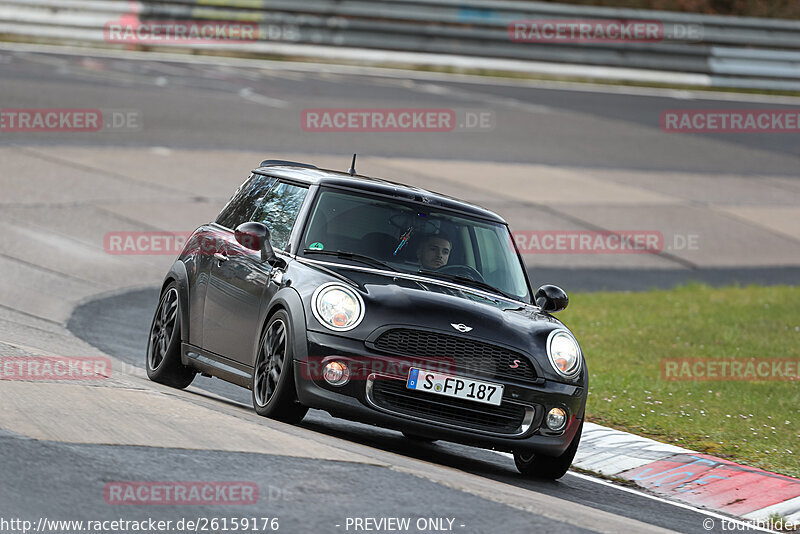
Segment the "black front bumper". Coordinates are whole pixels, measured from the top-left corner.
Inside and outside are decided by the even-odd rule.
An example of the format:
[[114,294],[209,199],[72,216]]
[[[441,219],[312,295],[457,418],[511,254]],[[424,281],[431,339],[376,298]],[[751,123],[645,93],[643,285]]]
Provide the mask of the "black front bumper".
[[[306,406],[327,411],[334,416],[394,429],[437,439],[504,451],[523,451],[558,456],[564,452],[574,437],[584,416],[586,391],[581,387],[544,380],[526,384],[495,380],[505,386],[502,405],[498,408],[463,401],[459,404],[438,396],[405,390],[408,367],[404,359],[375,353],[366,348],[363,342],[338,336],[308,331],[309,360],[293,362],[299,401]],[[342,387],[332,386],[320,379],[321,366],[333,358],[346,361],[351,370],[351,380]],[[562,407],[568,411],[568,424],[564,430],[554,433],[542,425],[544,415],[551,407]],[[488,380],[484,377],[467,375],[478,380]],[[511,424],[512,417],[518,417],[518,424]],[[437,401],[441,403],[441,410],[434,409]]]

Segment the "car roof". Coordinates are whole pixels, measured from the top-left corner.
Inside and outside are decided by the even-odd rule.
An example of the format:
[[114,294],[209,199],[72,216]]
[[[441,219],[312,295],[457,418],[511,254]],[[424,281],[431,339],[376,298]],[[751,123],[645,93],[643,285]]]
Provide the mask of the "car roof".
[[298,181],[310,184],[338,186],[361,191],[377,193],[441,207],[505,224],[505,220],[495,213],[487,209],[449,196],[413,186],[373,177],[358,175],[351,175],[347,173],[328,169],[321,169],[308,164],[276,160],[266,160],[252,172],[266,175]]

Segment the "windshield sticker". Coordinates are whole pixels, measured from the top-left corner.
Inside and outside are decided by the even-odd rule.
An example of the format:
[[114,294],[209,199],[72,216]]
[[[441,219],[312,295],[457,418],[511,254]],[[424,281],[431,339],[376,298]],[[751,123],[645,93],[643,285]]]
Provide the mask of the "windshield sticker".
[[311,250],[323,250],[324,248],[323,244],[320,242],[314,242],[316,243],[312,243],[308,248]]

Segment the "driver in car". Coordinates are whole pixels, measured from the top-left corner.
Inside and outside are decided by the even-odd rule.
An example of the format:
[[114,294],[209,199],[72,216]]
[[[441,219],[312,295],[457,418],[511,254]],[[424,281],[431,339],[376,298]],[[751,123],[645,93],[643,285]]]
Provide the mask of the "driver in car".
[[437,270],[447,265],[451,249],[451,240],[443,235],[438,235],[434,234],[425,237],[417,248],[417,256],[422,270]]

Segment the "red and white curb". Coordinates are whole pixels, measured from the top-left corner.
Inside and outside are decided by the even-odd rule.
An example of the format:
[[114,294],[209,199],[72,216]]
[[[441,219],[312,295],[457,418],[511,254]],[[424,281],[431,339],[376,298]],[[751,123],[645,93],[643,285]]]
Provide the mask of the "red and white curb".
[[800,480],[743,465],[598,425],[585,422],[581,442],[573,466],[586,470],[631,481],[641,487],[670,499],[756,521],[767,520],[773,513],[783,516],[787,522],[800,523]]

